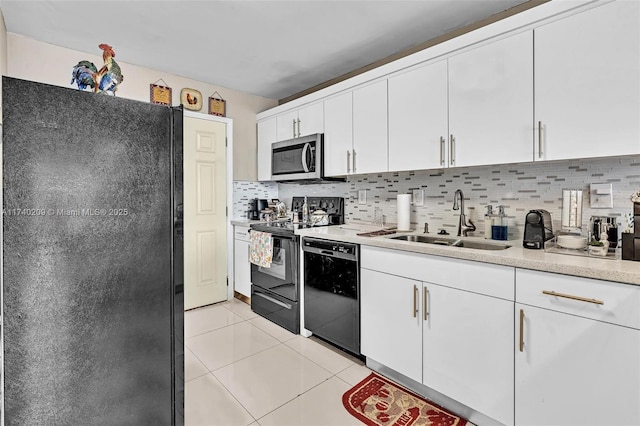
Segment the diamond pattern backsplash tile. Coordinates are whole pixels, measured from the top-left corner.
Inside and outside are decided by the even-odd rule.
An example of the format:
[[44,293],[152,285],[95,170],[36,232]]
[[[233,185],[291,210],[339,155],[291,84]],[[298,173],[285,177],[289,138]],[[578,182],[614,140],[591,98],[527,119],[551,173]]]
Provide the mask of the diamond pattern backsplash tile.
[[[582,189],[584,197],[583,206],[583,230],[587,230],[590,216],[595,215],[617,216],[624,230],[624,215],[631,213],[632,205],[628,197],[640,188],[640,156],[618,157],[461,168],[348,176],[347,182],[335,182],[319,184],[258,184],[261,190],[269,192],[269,198],[278,198],[290,206],[292,196],[345,196],[346,222],[372,222],[375,208],[380,208],[385,218],[385,223],[391,226],[397,222],[396,194],[411,193],[415,190],[424,190],[424,206],[412,205],[411,220],[412,228],[423,230],[424,223],[428,223],[431,234],[443,229],[454,235],[457,231],[459,212],[453,210],[453,195],[457,188],[464,192],[466,216],[476,224],[477,231],[469,235],[484,236],[483,220],[487,205],[492,205],[497,214],[497,205],[504,205],[508,220],[510,240],[522,239],[525,214],[532,209],[545,209],[551,213],[555,230],[560,229],[563,189]],[[591,209],[589,202],[589,187],[590,183],[611,183],[613,188],[613,208]],[[236,193],[247,199],[248,188],[237,184],[255,185],[244,182],[234,184],[234,214],[238,203]],[[361,189],[366,191],[366,204],[358,204],[358,193]]]

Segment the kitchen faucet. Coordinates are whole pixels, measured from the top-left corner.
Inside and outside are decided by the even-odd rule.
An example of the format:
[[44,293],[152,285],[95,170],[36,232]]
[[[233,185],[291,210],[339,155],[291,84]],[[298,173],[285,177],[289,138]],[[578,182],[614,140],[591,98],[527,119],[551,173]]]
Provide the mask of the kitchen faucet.
[[[476,230],[475,226],[471,220],[467,221],[464,212],[464,197],[462,191],[459,189],[455,191],[454,197],[454,201],[453,210],[460,210],[460,214],[458,228],[457,236],[465,236],[466,238],[468,232],[472,232]],[[458,205],[458,196],[461,202]]]

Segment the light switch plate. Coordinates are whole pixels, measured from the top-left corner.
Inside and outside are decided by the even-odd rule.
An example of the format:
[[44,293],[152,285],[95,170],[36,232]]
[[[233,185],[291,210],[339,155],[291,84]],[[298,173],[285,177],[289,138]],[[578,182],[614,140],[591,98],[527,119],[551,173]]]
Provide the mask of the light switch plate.
[[361,205],[366,205],[366,190],[358,190],[358,204]]
[[412,194],[413,196],[413,204],[416,206],[424,206],[424,190],[420,189],[414,189]]
[[613,208],[613,195],[612,184],[608,183],[609,184],[590,184],[590,208]]

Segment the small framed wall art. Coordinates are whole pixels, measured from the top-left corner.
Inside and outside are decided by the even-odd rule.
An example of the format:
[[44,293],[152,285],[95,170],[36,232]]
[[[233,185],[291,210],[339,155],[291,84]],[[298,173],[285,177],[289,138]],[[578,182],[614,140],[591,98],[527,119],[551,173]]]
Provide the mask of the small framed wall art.
[[209,98],[209,114],[224,117],[226,117],[226,102],[216,90]]
[[[172,89],[168,85],[163,79],[160,79],[155,82],[150,84],[150,102],[156,104],[171,106],[172,102]],[[161,81],[164,85],[156,84]]]
[[196,111],[200,111],[202,108],[202,93],[194,89],[188,88],[182,88],[180,96],[180,101],[184,108],[189,110]]

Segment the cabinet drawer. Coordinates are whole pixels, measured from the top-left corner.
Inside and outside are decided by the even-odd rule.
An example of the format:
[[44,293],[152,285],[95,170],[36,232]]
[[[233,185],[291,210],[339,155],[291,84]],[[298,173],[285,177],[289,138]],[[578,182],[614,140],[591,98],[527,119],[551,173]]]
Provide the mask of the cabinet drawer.
[[514,300],[514,268],[505,266],[428,255],[374,247],[361,246],[361,267],[369,269],[409,278],[420,281],[437,284],[468,291],[509,300]]
[[640,329],[640,286],[584,278],[529,270],[516,269],[516,302],[525,304],[629,327]]
[[235,225],[234,228],[234,239],[236,239],[249,242],[249,232],[250,228],[247,226]]

